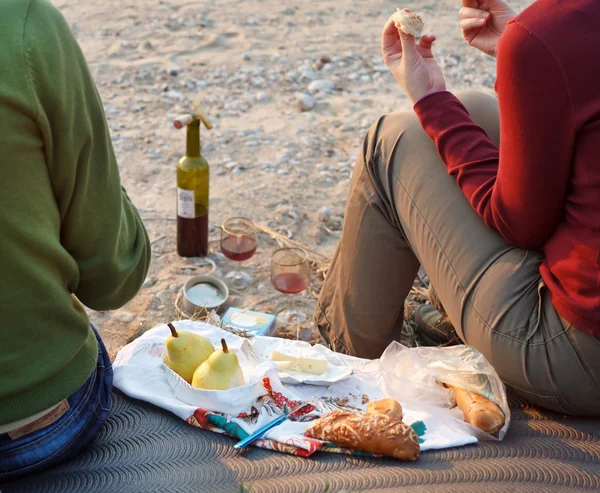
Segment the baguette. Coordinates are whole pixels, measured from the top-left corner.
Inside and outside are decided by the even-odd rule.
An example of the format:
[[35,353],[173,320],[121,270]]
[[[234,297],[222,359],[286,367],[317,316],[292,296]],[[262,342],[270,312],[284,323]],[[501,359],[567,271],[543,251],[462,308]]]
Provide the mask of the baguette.
[[417,435],[413,429],[396,418],[389,417],[384,414],[368,414],[354,413],[347,411],[337,410],[323,416],[315,421],[305,432],[306,436],[333,443],[341,447],[383,455],[406,461],[415,461],[419,457],[420,447]]
[[383,414],[395,418],[402,420],[403,416],[403,411],[401,406],[399,402],[394,399],[390,398],[385,398],[375,401],[369,402],[366,410],[367,414]]
[[457,405],[462,412],[465,421],[487,433],[494,434],[500,430],[505,422],[505,416],[497,405],[480,394],[466,389],[462,387],[444,383],[445,387],[450,388],[454,393]]

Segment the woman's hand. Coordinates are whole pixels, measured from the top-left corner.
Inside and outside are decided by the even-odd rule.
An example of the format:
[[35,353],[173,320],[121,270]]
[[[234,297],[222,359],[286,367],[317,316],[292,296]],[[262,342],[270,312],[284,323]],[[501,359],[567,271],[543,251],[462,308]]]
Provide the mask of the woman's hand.
[[509,20],[517,15],[503,0],[462,0],[462,7],[459,12],[459,16],[461,20],[460,25],[464,38],[468,44],[491,56],[496,57],[497,47],[500,36]]
[[403,33],[395,27],[394,21],[390,18],[384,28],[382,35],[382,55],[386,65],[413,103],[434,92],[442,91],[446,89],[444,77],[433,56],[431,48],[436,38],[432,35],[425,35],[421,37],[420,44],[416,44],[414,36]]

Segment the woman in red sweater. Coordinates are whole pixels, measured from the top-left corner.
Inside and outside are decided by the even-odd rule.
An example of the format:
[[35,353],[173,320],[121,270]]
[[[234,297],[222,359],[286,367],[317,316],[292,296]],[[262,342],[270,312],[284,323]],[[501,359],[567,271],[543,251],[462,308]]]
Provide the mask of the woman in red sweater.
[[377,358],[392,340],[398,339],[403,321],[403,303],[422,264],[461,340],[485,354],[507,385],[530,402],[562,413],[600,416],[600,68],[600,3],[596,0],[538,0],[518,16],[501,0],[462,0],[461,29],[468,44],[497,59],[496,98],[472,91],[455,94],[446,91],[444,79],[431,51],[435,36],[425,34],[417,44],[412,36],[399,33],[390,19],[384,28],[381,51],[388,68],[413,102],[415,110],[383,116],[369,129],[353,175],[343,234],[323,290],[315,316],[318,327],[334,349],[364,357]]

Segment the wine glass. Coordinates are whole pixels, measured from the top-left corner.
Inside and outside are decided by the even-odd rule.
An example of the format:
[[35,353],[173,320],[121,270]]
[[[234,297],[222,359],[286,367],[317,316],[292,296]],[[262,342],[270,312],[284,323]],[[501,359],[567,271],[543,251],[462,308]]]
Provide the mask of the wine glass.
[[[308,287],[309,279],[309,268],[308,257],[305,251],[299,248],[282,248],[277,250],[272,254],[271,261],[271,280],[275,289],[281,293],[293,295],[300,293]],[[277,315],[277,320],[281,325],[300,324],[308,318],[305,312],[293,307],[282,312]],[[292,305],[294,305],[296,298],[293,298]]]
[[[257,234],[255,225],[250,219],[242,217],[233,217],[224,222],[221,229],[221,251],[229,259],[240,263],[251,258],[254,254],[257,248]],[[246,271],[236,270],[225,275],[232,287],[238,289],[245,289],[252,280],[252,278]]]

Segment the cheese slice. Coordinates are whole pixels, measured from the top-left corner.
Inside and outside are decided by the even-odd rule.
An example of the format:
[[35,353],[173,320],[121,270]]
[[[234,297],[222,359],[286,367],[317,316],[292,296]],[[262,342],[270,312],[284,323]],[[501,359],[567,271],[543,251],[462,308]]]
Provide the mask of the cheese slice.
[[[310,358],[299,358],[274,351],[271,355],[271,360],[275,362],[290,362],[284,369],[300,373],[307,373],[317,375],[322,375],[327,371],[328,365],[326,360]],[[279,370],[283,370],[281,366]]]
[[290,367],[291,363],[291,361],[274,361],[274,363],[278,366],[278,370],[280,371],[284,371],[288,369]]

